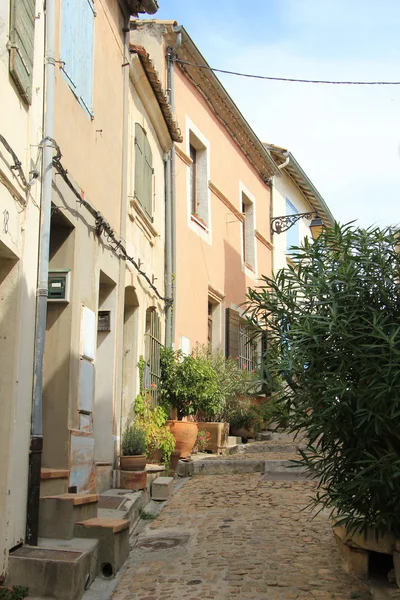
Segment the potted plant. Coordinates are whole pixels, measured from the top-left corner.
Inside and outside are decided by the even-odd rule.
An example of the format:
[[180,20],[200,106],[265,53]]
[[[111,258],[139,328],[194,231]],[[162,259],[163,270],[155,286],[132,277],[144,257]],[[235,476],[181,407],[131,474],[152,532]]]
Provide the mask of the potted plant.
[[132,424],[127,426],[123,434],[122,439],[120,462],[120,469],[126,471],[141,471],[145,469],[146,461],[146,456],[145,452],[146,446],[146,441],[145,432],[135,424]]
[[165,409],[161,406],[152,407],[152,401],[151,394],[147,392],[143,392],[136,397],[134,408],[136,421],[144,432],[145,442],[145,451],[148,461],[157,463],[162,462],[169,465],[171,455],[175,448],[175,439],[166,423],[167,415]]

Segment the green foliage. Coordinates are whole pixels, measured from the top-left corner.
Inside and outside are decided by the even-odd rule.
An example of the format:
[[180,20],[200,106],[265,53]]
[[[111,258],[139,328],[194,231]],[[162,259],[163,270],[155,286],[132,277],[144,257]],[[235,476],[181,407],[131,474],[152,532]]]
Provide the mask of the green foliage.
[[139,511],[139,515],[140,519],[144,520],[149,521],[156,519],[158,516],[158,514],[148,511],[147,511],[144,509],[140,509]]
[[316,242],[306,239],[303,246],[295,248],[292,254],[294,265],[278,272],[274,280],[265,276],[263,285],[250,291],[248,313],[252,320],[268,330],[270,353],[264,357],[264,368],[274,377],[284,376],[285,385],[276,401],[282,424],[284,418],[292,431],[305,434],[307,445],[302,454],[302,464],[313,471],[319,483],[314,501],[332,509],[349,530],[365,531],[367,527],[400,536],[400,300],[399,293],[400,257],[398,251],[399,230],[372,228],[365,230],[350,225],[336,226],[325,231]]
[[132,456],[141,455],[145,453],[146,445],[146,440],[145,433],[141,427],[134,424],[132,424],[127,426],[123,434],[122,439],[122,444],[121,448],[123,456]]
[[268,401],[260,405],[250,405],[249,400],[243,400],[240,405],[239,410],[231,416],[230,423],[231,427],[238,428],[243,428],[255,433],[260,432],[267,423],[271,421],[272,416],[274,413],[274,406],[272,402]]
[[198,421],[217,421],[228,422],[230,418],[236,411],[241,398],[248,396],[255,390],[259,380],[258,375],[239,368],[236,361],[232,358],[226,359],[221,351],[213,354],[207,346],[197,345],[190,356],[184,356],[180,350],[174,352],[171,348],[162,348],[161,359],[161,398],[164,405],[170,405],[178,409],[179,416],[195,415]]
[[2,587],[0,585],[0,600],[21,600],[29,595],[29,588],[22,586],[13,586],[12,588]]
[[135,400],[135,423],[143,430],[145,438],[145,451],[147,458],[156,450],[161,450],[162,460],[165,464],[169,463],[171,454],[175,447],[175,439],[171,432],[169,427],[165,425],[167,417],[167,413],[162,406],[152,407],[152,401],[151,394],[147,393],[140,393]]

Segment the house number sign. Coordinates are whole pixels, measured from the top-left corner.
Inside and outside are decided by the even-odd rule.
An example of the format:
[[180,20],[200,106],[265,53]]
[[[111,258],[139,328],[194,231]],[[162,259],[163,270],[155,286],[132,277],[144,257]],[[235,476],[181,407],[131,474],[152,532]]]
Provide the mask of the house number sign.
[[3,212],[3,231],[6,235],[8,233],[9,229],[9,211],[5,209]]

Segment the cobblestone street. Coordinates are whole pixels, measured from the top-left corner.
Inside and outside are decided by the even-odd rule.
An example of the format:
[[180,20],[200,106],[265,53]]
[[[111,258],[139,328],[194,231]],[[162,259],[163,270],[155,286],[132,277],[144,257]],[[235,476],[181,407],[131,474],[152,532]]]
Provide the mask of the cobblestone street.
[[204,598],[271,600],[306,598],[323,600],[366,599],[371,597],[366,585],[344,571],[342,560],[334,540],[328,514],[322,512],[313,518],[308,509],[304,511],[313,483],[305,481],[268,481],[263,474],[244,474],[246,475],[200,476],[190,479],[138,538],[130,558],[130,562],[113,596],[113,600],[199,600]]

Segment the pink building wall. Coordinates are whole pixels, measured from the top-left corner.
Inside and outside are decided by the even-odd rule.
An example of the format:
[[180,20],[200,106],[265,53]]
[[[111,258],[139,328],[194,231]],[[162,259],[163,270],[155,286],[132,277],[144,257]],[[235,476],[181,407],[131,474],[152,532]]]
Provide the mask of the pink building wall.
[[[223,294],[220,339],[219,347],[224,348],[224,308],[235,308],[244,302],[247,288],[256,285],[261,274],[271,274],[270,215],[270,188],[263,181],[203,98],[179,68],[175,65],[175,97],[177,118],[185,140],[180,147],[184,154],[178,150],[176,164],[177,194],[177,236],[176,311],[175,348],[180,346],[180,335],[189,338],[191,350],[196,342],[207,343],[208,321],[207,311],[208,291],[210,285]],[[211,230],[208,236],[200,226],[191,222],[188,195],[189,129],[188,118],[209,142],[209,189],[211,208]],[[241,188],[253,196],[255,207],[255,228],[261,235],[255,237],[256,270],[254,274],[244,266],[242,255],[242,222],[234,212],[241,212]],[[221,195],[227,199],[226,203],[221,199]]]

